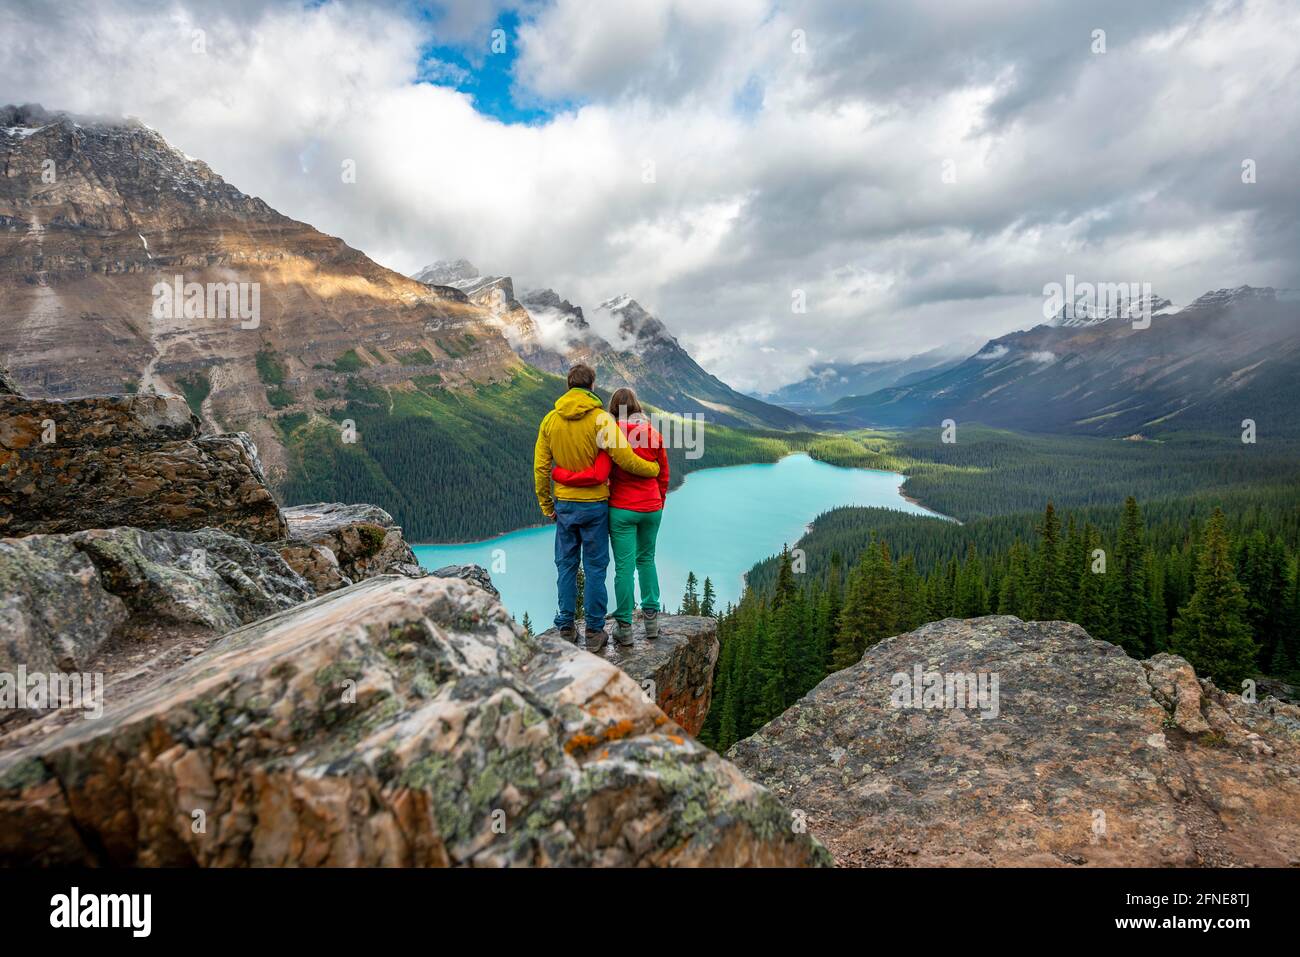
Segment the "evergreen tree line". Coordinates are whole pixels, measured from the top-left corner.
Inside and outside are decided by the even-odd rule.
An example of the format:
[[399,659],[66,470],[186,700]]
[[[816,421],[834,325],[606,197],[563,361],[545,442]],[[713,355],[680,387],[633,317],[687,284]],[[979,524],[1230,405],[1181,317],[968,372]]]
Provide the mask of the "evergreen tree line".
[[1276,531],[1255,520],[1235,535],[1221,510],[1214,510],[1205,522],[1186,527],[1180,540],[1164,542],[1154,534],[1131,496],[1115,520],[1104,528],[1070,513],[1063,520],[1050,503],[1028,536],[984,551],[968,540],[965,555],[922,561],[871,531],[850,561],[836,548],[803,574],[796,574],[796,558],[787,547],[773,563],[762,586],[752,582],[738,606],[727,608],[720,618],[721,651],[715,673],[712,708],[699,738],[720,752],[780,714],[827,675],[856,663],[871,644],[937,619],[1007,613],[1027,620],[1068,620],[1080,623],[1093,637],[1113,642],[1138,659],[1166,650],[1187,658],[1202,676],[1234,691],[1242,679],[1263,673],[1294,679],[1297,669],[1300,586],[1296,550]]
[[[284,504],[330,501],[378,504],[392,514],[411,542],[472,541],[539,523],[541,518],[534,491],[533,450],[540,422],[566,388],[563,378],[525,369],[508,382],[453,390],[430,384],[421,389],[385,391],[353,375],[346,381],[346,403],[331,410],[328,419],[297,413],[277,419],[291,465],[279,488]],[[772,462],[817,440],[814,433],[781,433],[729,428],[706,420],[702,455],[691,459],[680,446],[667,449],[673,489],[693,470],[757,462]],[[355,442],[341,440],[341,423],[349,419],[355,426]]]
[[690,570],[687,577],[685,592],[677,614],[712,617],[716,615],[716,593],[710,578],[706,577],[703,584],[703,593],[700,593],[698,579],[694,572]]

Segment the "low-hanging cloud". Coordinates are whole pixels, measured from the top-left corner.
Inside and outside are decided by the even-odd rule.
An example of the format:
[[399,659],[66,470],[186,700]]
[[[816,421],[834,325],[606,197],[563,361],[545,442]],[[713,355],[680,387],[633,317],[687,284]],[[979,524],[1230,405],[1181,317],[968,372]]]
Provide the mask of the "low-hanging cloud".
[[[644,0],[631,12],[587,0],[508,4],[459,2],[438,8],[349,0],[320,4],[264,0],[72,0],[56,7],[20,0],[0,10],[0,85],[12,99],[88,113],[137,116],[240,188],[408,273],[438,258],[464,257],[509,269],[519,288],[550,287],[588,310],[624,291],[659,316],[708,369],[741,388],[768,390],[804,374],[812,363],[898,357],[1041,322],[1041,288],[1069,273],[1093,282],[1142,281],[1180,304],[1210,288],[1250,283],[1300,286],[1300,190],[1293,175],[1300,149],[1300,117],[1290,104],[1299,58],[1300,9],[1285,0],[1112,0],[971,5],[924,0],[909,5],[747,0]],[[566,106],[538,123],[509,125],[477,112],[470,96],[431,81],[443,75],[425,53],[437,44],[462,43],[485,57],[496,15],[518,7],[516,100]],[[355,183],[339,176],[345,160],[355,164]],[[1242,182],[1246,160],[1254,162],[1255,183]]]

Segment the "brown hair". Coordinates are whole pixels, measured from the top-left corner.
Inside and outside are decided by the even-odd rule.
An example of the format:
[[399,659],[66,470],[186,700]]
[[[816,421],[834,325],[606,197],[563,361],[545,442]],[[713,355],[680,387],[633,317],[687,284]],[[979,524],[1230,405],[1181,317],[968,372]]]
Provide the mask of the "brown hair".
[[609,401],[608,406],[608,411],[617,418],[625,418],[633,414],[642,414],[642,408],[634,391],[629,388],[620,388],[614,392]]
[[591,389],[595,382],[595,371],[589,366],[584,363],[578,363],[569,370],[567,378],[567,384],[569,388]]

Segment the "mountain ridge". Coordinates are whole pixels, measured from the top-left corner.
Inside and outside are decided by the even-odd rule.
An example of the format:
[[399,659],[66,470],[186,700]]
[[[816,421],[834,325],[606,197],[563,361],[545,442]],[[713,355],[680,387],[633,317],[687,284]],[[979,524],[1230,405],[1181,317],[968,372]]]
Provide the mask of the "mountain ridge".
[[1240,432],[1246,419],[1264,421],[1276,432],[1296,432],[1294,391],[1287,386],[1300,371],[1300,303],[1270,287],[1241,287],[1209,291],[1178,311],[1160,309],[1145,320],[1111,315],[1097,321],[1064,325],[1052,321],[989,340],[979,351],[958,364],[919,381],[837,401],[826,410],[822,422],[843,427],[936,427],[945,419],[1032,431],[1124,436],[1164,429],[1199,429]]
[[[418,372],[454,382],[502,382],[520,365],[483,310],[462,298],[441,294],[379,265],[345,243],[277,212],[260,199],[246,195],[141,123],[93,121],[31,107],[0,108],[0,222],[0,285],[6,322],[0,325],[0,355],[27,392],[55,397],[145,389],[195,395],[195,412],[218,429],[251,433],[273,478],[283,478],[290,465],[278,421],[295,413],[323,419],[342,407],[352,377],[409,390]],[[213,286],[255,290],[259,315],[241,323],[213,305]],[[194,310],[159,308],[159,294],[178,277],[199,291]],[[402,364],[403,355],[428,357],[420,370]]]
[[730,426],[787,429],[806,425],[799,414],[737,391],[699,366],[660,318],[645,310],[631,295],[625,293],[603,300],[593,312],[617,337],[613,340],[599,333],[580,308],[549,288],[528,290],[516,295],[511,277],[480,274],[478,269],[465,259],[435,261],[413,274],[413,278],[464,293],[470,300],[491,311],[509,344],[523,361],[547,372],[563,376],[574,363],[583,362],[595,368],[599,385],[607,390],[630,386],[649,404],[673,414],[703,414],[707,420]]

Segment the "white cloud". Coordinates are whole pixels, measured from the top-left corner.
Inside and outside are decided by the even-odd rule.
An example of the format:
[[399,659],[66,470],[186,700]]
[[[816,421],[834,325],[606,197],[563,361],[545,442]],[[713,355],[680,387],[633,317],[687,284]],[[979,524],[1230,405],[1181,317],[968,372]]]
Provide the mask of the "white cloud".
[[[1096,281],[1143,281],[1177,302],[1240,283],[1300,286],[1300,188],[1294,179],[1300,127],[1288,84],[1300,65],[1300,9],[1285,1],[1101,0],[1087,11],[1066,0],[972,8],[931,0],[866,8],[858,3],[654,0],[625,5],[565,0],[525,8],[516,69],[521,95],[577,104],[537,125],[507,125],[478,113],[466,95],[419,81],[429,45],[484,35],[499,7],[458,1],[445,17],[423,17],[412,7],[340,1],[325,3],[74,0],[55,9],[31,3],[0,11],[0,86],[12,99],[83,112],[137,115],[236,185],[405,273],[438,258],[467,257],[513,274],[517,288],[550,286],[588,311],[609,296],[626,291],[657,314],[708,369],[741,388],[769,390],[804,373],[811,362],[896,357],[1041,322],[1041,287],[1070,273]],[[1110,28],[1106,55],[1088,53],[1090,30],[1103,18]],[[1239,182],[1244,158],[1258,161],[1259,183]],[[347,158],[356,162],[357,183],[343,184],[338,171]],[[807,53],[790,49],[795,28],[806,31]],[[204,31],[206,54],[191,52],[195,29]],[[806,313],[791,311],[794,289],[806,296]],[[957,182],[942,181],[944,160],[952,160]]]

